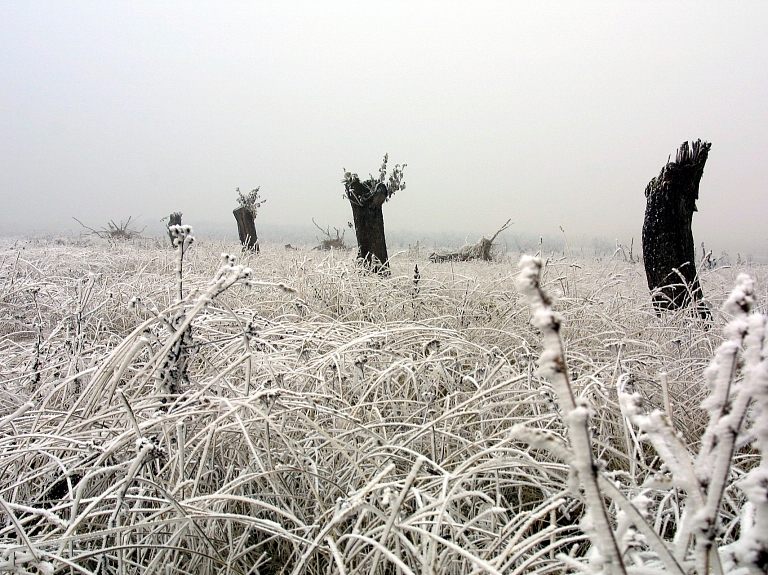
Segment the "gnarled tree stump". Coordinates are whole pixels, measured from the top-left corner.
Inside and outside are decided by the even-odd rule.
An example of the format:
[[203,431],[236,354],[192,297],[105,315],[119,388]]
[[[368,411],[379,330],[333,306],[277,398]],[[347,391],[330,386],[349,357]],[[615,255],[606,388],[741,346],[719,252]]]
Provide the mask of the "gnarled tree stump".
[[258,239],[255,227],[255,220],[253,214],[243,206],[232,211],[237,222],[239,238],[243,248],[259,253],[260,251]]
[[645,190],[647,203],[642,233],[643,255],[648,285],[652,293],[653,304],[657,311],[680,309],[696,302],[698,314],[705,318],[710,316],[709,310],[700,302],[703,296],[695,264],[695,250],[692,229],[692,219],[699,193],[699,186],[711,144],[697,139],[690,147],[687,141],[682,144],[677,153],[676,160],[665,165],[658,176],[650,181]]
[[379,172],[379,178],[372,177],[362,182],[357,174],[345,171],[343,182],[345,189],[345,196],[350,202],[352,208],[355,231],[358,245],[358,261],[367,268],[381,275],[389,275],[389,265],[385,235],[382,206],[395,192],[406,188],[402,173],[407,164],[395,166],[387,181],[387,170],[388,154],[385,154]]
[[352,208],[354,225],[358,247],[358,259],[368,268],[377,273],[387,274],[389,270],[389,265],[384,226],[383,212],[382,207],[389,195],[386,185],[380,182],[371,191],[369,182],[362,182],[358,179],[354,179],[349,182],[349,189],[347,193]]

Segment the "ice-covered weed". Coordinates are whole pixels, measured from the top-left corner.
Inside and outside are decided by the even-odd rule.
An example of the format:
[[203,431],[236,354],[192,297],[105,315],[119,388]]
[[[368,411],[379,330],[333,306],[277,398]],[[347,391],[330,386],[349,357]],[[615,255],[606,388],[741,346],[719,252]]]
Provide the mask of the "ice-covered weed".
[[[0,273],[0,312],[10,320],[0,344],[0,463],[3,467],[0,494],[7,506],[0,529],[0,560],[19,569],[97,572],[154,572],[171,565],[182,572],[270,572],[345,573],[394,570],[442,573],[548,573],[582,563],[589,544],[579,525],[586,524],[583,504],[569,496],[569,466],[547,452],[547,445],[569,449],[555,392],[533,369],[541,350],[539,334],[514,288],[514,269],[505,265],[455,264],[449,268],[399,256],[392,259],[393,277],[384,281],[361,273],[347,255],[264,249],[258,258],[244,254],[240,263],[218,256],[237,247],[200,242],[182,255],[163,244],[121,245],[106,253],[93,247],[37,243],[2,247]],[[571,384],[593,405],[588,429],[596,453],[614,472],[600,489],[624,492],[651,479],[665,480],[654,453],[620,414],[616,385],[619,378],[652,408],[663,404],[658,372],[669,373],[668,394],[674,420],[690,445],[705,426],[706,413],[693,408],[703,398],[698,383],[710,354],[722,341],[715,330],[703,331],[684,316],[657,318],[646,301],[645,286],[634,267],[616,262],[608,266],[552,259],[542,268],[542,287],[561,291],[556,310],[566,319],[561,329]],[[634,523],[638,515],[653,517],[656,532],[671,533],[681,508],[673,495],[665,500],[638,488],[616,517],[621,549],[653,566]],[[173,390],[161,386],[166,362],[176,351],[184,353],[186,374]],[[37,387],[30,385],[37,312],[42,321]],[[742,448],[735,467],[746,472],[756,459]],[[717,270],[704,277],[726,285],[728,270]],[[536,450],[517,440],[524,423],[525,439],[538,441]],[[736,509],[741,495],[728,487]],[[414,290],[414,264],[419,268],[418,290]],[[738,527],[723,536],[736,541]]]
[[[739,482],[733,468],[738,437],[745,435],[742,448],[755,439],[761,455],[768,447],[764,411],[768,394],[768,358],[765,328],[768,316],[750,313],[755,302],[753,279],[744,274],[738,276],[736,286],[722,308],[731,317],[724,330],[727,340],[720,344],[704,376],[710,395],[701,403],[710,419],[696,451],[688,446],[669,418],[669,414],[657,409],[646,414],[640,394],[627,389],[630,374],[624,373],[616,380],[622,415],[643,433],[638,437],[630,427],[625,429],[628,438],[632,436],[637,454],[641,440],[650,443],[657,453],[657,472],[642,482],[636,467],[623,483],[604,461],[596,458],[590,423],[593,410],[587,399],[575,392],[568,370],[562,329],[562,316],[553,310],[552,301],[540,286],[542,262],[539,258],[523,257],[517,285],[531,306],[531,322],[542,332],[543,346],[537,370],[552,383],[567,431],[568,445],[536,430],[517,425],[512,432],[535,448],[543,448],[569,464],[573,479],[571,494],[583,501],[587,509],[580,526],[592,543],[587,564],[562,556],[567,565],[589,573],[669,572],[678,573],[724,573],[722,559],[729,573],[763,573],[768,563],[767,483],[764,459]],[[734,507],[741,508],[741,538],[724,546],[722,541],[729,538],[722,521]],[[671,523],[660,521],[670,496],[676,498],[676,517]],[[734,484],[741,486],[749,501],[733,491]],[[612,507],[606,507],[606,499],[612,500]],[[660,501],[654,516],[654,501]],[[726,497],[732,501],[724,507]],[[751,420],[752,431],[746,431]]]

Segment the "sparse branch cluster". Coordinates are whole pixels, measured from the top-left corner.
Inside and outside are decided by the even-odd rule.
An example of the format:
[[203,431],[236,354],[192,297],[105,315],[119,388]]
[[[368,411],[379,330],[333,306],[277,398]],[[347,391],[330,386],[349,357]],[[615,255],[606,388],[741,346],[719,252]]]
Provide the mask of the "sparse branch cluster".
[[131,224],[132,216],[125,221],[121,221],[118,225],[114,220],[108,221],[107,227],[103,227],[100,231],[84,225],[79,219],[73,217],[82,227],[90,231],[91,234],[110,241],[111,242],[117,242],[131,240],[140,237],[145,228],[137,229]]
[[266,201],[266,199],[262,200],[261,201],[259,192],[260,187],[253,189],[246,194],[242,194],[239,187],[235,189],[238,195],[237,200],[239,205],[255,218],[257,216],[258,210]]
[[312,249],[325,251],[330,250],[347,250],[348,248],[344,242],[344,238],[346,230],[334,227],[335,236],[331,234],[330,227],[326,227],[326,229],[321,228],[313,218],[312,221],[315,226],[324,236],[320,241],[319,245]]
[[404,179],[404,170],[407,164],[396,164],[391,174],[387,175],[388,154],[385,154],[377,178],[370,174],[367,180],[361,181],[359,175],[345,170],[342,182],[345,188],[345,198],[351,202],[363,206],[367,205],[376,194],[384,195],[383,201],[388,201],[397,191],[404,190],[406,186]]
[[440,254],[436,253],[432,253],[429,259],[434,263],[439,263],[449,261],[469,261],[473,260],[492,261],[493,258],[492,253],[493,243],[500,233],[512,226],[511,218],[490,238],[482,237],[476,244],[463,246],[458,252],[446,253]]

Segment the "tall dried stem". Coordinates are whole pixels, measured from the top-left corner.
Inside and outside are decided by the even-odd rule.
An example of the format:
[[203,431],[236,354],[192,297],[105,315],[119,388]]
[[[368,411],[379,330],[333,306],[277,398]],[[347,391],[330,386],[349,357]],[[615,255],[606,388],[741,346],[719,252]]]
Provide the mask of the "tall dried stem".
[[542,262],[539,258],[524,256],[520,262],[521,270],[516,282],[517,288],[525,297],[532,313],[531,323],[541,331],[544,349],[540,357],[538,373],[550,381],[555,392],[566,424],[573,454],[571,468],[581,484],[593,529],[586,528],[595,546],[599,551],[607,573],[626,573],[623,562],[598,482],[598,468],[594,457],[589,431],[590,406],[586,400],[575,395],[569,379],[564,347],[560,334],[562,317],[551,308],[551,300],[541,287],[540,278]]

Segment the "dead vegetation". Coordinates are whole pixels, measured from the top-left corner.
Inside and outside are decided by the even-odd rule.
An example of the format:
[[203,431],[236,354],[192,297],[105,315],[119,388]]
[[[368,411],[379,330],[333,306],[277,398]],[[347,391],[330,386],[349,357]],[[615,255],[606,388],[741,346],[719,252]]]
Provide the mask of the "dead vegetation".
[[[274,573],[322,575],[410,572],[459,573],[549,574],[588,571],[566,562],[592,556],[588,536],[579,530],[584,498],[570,493],[569,463],[512,437],[512,429],[541,434],[543,444],[569,447],[560,404],[535,368],[542,341],[514,287],[515,270],[509,265],[422,266],[422,259],[394,257],[389,281],[360,272],[347,253],[264,250],[253,273],[221,255],[222,244],[202,242],[193,250],[175,251],[177,266],[161,243],[120,243],[114,250],[29,241],[0,246],[0,422],[0,548],[0,570],[17,573],[225,573]],[[641,271],[618,258],[605,261],[553,257],[544,261],[539,285],[559,291],[569,375],[576,391],[590,403],[590,430],[607,467],[622,481],[617,488],[635,498],[663,530],[650,537],[668,542],[683,512],[678,499],[657,486],[668,476],[653,447],[641,442],[617,405],[617,389],[640,393],[649,412],[663,408],[688,444],[700,440],[706,414],[698,407],[708,391],[700,379],[708,358],[722,339],[717,329],[704,330],[684,311],[659,319],[653,312]],[[731,482],[721,523],[723,546],[738,537],[743,494]],[[703,273],[705,285],[715,307],[723,300],[738,270],[723,267]],[[621,556],[656,561],[643,540],[626,538],[621,545],[638,544]],[[733,464],[734,478],[756,467],[754,450]],[[766,267],[750,266],[765,302]],[[652,567],[632,573],[661,573]]]
[[88,235],[94,235],[107,240],[112,243],[116,242],[132,240],[140,237],[145,228],[137,229],[131,225],[132,215],[124,223],[121,219],[120,224],[116,224],[114,220],[109,221],[106,227],[102,227],[100,231],[85,225],[78,219],[73,217],[81,226],[90,232]]
[[465,245],[457,252],[442,254],[432,253],[429,258],[432,263],[440,263],[448,261],[465,261],[476,260],[491,261],[493,260],[491,251],[493,243],[500,233],[509,228],[513,224],[510,218],[490,239],[483,237],[476,243],[472,245]]
[[[349,248],[344,241],[345,230],[334,227],[335,236],[330,234],[330,227],[326,227],[325,230],[318,225],[313,218],[312,221],[315,226],[320,230],[324,237],[319,239],[318,237],[319,245],[313,248],[315,250],[325,251],[334,250],[348,250]],[[348,227],[352,227],[350,223]]]

